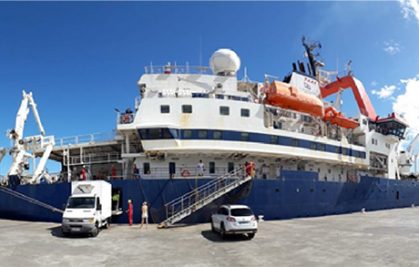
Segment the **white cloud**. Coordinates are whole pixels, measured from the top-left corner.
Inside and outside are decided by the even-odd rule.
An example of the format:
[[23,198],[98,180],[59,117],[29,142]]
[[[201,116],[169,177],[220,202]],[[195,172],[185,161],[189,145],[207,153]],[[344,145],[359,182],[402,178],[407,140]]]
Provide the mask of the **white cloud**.
[[390,55],[394,55],[400,52],[400,44],[396,42],[392,41],[387,41],[389,42],[384,42],[384,46],[383,50]]
[[399,1],[402,9],[402,13],[404,17],[404,18],[409,19],[412,17],[416,19],[419,23],[419,1],[417,0],[401,0]]
[[404,118],[415,133],[419,133],[419,76],[405,80],[401,80],[402,84],[405,85],[405,92],[397,96],[393,104],[393,110],[397,113],[403,116]]
[[379,84],[375,81],[372,81],[371,84],[371,86],[375,87]]
[[393,95],[397,88],[395,85],[385,85],[384,87],[379,90],[372,90],[372,94],[376,95],[381,99],[385,99],[391,97]]

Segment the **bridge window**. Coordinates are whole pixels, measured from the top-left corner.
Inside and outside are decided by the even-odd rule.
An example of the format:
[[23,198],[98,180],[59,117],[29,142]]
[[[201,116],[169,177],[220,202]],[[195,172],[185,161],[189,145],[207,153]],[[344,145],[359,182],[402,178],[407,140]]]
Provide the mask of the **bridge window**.
[[188,114],[192,113],[192,105],[182,105],[182,113],[190,113]]
[[227,115],[225,116],[229,115],[229,107],[227,106],[220,106],[220,115]]
[[168,105],[161,105],[160,108],[161,113],[170,113],[170,106]]
[[249,117],[250,115],[250,110],[248,109],[241,109],[241,116],[244,117]]

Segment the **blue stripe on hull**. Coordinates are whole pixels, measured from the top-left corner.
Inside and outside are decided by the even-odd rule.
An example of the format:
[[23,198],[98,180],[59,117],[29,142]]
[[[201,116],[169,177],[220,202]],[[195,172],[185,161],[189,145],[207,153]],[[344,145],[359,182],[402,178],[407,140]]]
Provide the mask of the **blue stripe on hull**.
[[[231,203],[239,203],[249,205],[257,215],[264,215],[265,219],[270,220],[344,213],[359,211],[363,208],[367,210],[374,210],[405,207],[419,204],[419,182],[413,181],[400,181],[367,177],[362,177],[359,183],[318,181],[316,173],[297,171],[284,171],[281,179],[256,180],[244,185],[185,219],[185,223],[207,222],[211,214],[220,204]],[[121,198],[123,205],[123,211],[127,209],[127,200],[132,199],[134,203],[134,220],[138,222],[140,218],[140,206],[143,201],[149,202],[151,222],[159,222],[165,218],[164,204],[194,188],[195,180],[191,179],[177,179],[173,180],[160,179],[156,180],[128,180],[112,181],[113,188],[118,188],[122,190]],[[46,209],[16,198],[0,191],[0,217],[4,218],[37,221],[46,221],[61,222],[61,214]],[[25,185],[17,186],[17,191],[58,208],[62,209],[70,193],[70,183],[57,184]],[[113,222],[120,223],[127,223],[126,213],[113,217]],[[199,185],[203,184],[209,180],[199,180]]]

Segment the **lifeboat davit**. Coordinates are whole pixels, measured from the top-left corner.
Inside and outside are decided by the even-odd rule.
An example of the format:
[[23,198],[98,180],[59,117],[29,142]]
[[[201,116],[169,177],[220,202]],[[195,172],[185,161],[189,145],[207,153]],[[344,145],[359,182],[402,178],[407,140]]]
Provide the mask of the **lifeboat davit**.
[[310,114],[317,117],[324,117],[324,109],[323,102],[317,97],[313,95],[299,91],[298,89],[293,86],[289,84],[277,81],[273,81],[266,92],[266,103],[268,104],[286,109],[289,109],[304,113]]
[[345,117],[342,113],[338,111],[333,107],[326,107],[325,112],[324,121],[328,121],[332,124],[334,124],[340,126],[344,128],[351,129],[357,128],[360,124],[358,122],[352,119]]

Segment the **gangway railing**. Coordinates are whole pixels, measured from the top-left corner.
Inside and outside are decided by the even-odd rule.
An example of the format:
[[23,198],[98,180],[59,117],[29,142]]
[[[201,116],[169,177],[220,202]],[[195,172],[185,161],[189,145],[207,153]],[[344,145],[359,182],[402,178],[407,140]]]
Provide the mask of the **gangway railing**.
[[243,184],[251,180],[251,176],[245,174],[243,168],[234,171],[212,180],[205,184],[200,186],[185,194],[165,204],[166,218],[158,227],[162,228],[170,226],[177,222],[178,222],[222,196]]

